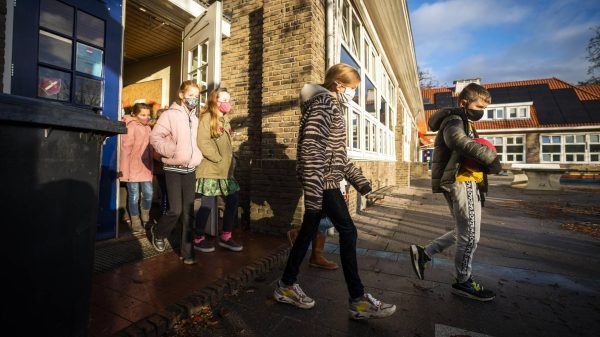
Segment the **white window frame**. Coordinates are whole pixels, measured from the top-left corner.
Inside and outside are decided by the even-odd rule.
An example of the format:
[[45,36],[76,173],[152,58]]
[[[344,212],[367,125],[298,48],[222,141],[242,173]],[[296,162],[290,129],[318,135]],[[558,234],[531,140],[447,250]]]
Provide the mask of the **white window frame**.
[[[593,157],[592,156],[598,155],[600,158],[600,152],[591,152],[591,145],[595,145],[600,143],[592,142],[592,136],[598,136],[600,139],[600,134],[592,132],[590,133],[560,133],[540,134],[539,138],[540,148],[540,163],[553,163],[576,164],[595,164],[600,163],[600,161],[592,161]],[[560,137],[560,143],[545,143],[548,144],[556,144],[560,145],[560,160],[544,160],[544,153],[542,152],[543,140],[544,137]],[[583,161],[571,160],[567,160],[567,156],[571,154],[580,154],[583,152],[569,152],[568,154],[565,147],[569,145],[585,145],[584,159]],[[575,137],[574,143],[567,143],[566,139],[571,136]],[[576,141],[577,136],[584,136],[584,143]]]
[[[484,111],[484,115],[482,120],[519,120],[530,119],[531,115],[530,113],[533,102],[519,102],[517,103],[493,104],[488,105]],[[516,109],[516,117],[510,117],[510,109]],[[492,119],[487,116],[490,110],[494,110]],[[525,109],[525,116],[521,117],[519,116],[519,112]],[[499,117],[499,111],[502,111],[502,117]]]
[[588,135],[588,147],[587,147],[589,154],[589,163],[600,163],[600,149],[597,150],[599,151],[592,152],[591,146],[594,145],[600,147],[600,133],[592,133]]
[[[359,88],[358,103],[353,101],[343,103],[345,116],[347,123],[347,136],[348,156],[353,159],[376,160],[386,160],[395,161],[395,133],[397,110],[397,89],[393,84],[390,78],[391,72],[384,67],[375,45],[370,38],[358,13],[349,0],[342,0],[338,2],[339,15],[337,17],[339,30],[336,36],[338,53],[336,61],[340,61],[342,47],[360,67],[361,82]],[[366,111],[366,78],[372,82],[375,88],[375,116]],[[352,18],[357,18],[360,26],[358,39],[359,45],[356,54],[349,44],[353,43],[354,30],[352,28]],[[360,114],[358,133],[358,149],[354,145],[354,131],[351,114],[356,112]],[[384,124],[379,119],[382,98],[386,101],[385,116]],[[342,26],[347,33],[348,41],[344,40],[342,33]],[[370,134],[365,130],[368,120],[371,130]],[[348,12],[344,15],[341,13],[345,3]],[[370,137],[368,143],[365,137]],[[348,21],[343,22],[344,16]]]
[[[527,149],[526,144],[526,134],[513,134],[505,135],[499,134],[501,135],[486,135],[482,137],[491,142],[497,148],[502,145],[502,148],[501,159],[500,159],[502,163],[525,163],[527,159],[526,156]],[[508,154],[507,147],[513,145],[523,145],[523,152],[521,153],[523,160],[508,160]],[[519,138],[523,140],[521,144],[516,143],[516,141],[512,144],[508,144],[508,139],[517,139]],[[497,144],[499,143],[494,140],[499,138],[502,139],[502,144]],[[516,155],[520,153],[512,152],[510,154]]]

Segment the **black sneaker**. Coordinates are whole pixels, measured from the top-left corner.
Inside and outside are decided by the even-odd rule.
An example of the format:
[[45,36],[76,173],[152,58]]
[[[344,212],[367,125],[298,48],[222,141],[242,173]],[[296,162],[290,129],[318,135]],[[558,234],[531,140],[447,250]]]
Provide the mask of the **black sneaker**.
[[243,250],[243,246],[240,244],[236,242],[231,238],[230,237],[227,241],[223,241],[220,237],[218,242],[219,246],[226,248],[232,251],[238,252]]
[[202,252],[207,253],[214,252],[215,250],[214,241],[211,239],[205,237],[199,236],[197,236],[193,241],[194,249]]
[[425,266],[427,262],[431,261],[431,259],[425,252],[423,246],[414,245],[410,245],[410,252],[413,269],[415,273],[420,280],[424,280],[424,272]]
[[452,286],[452,292],[457,295],[476,300],[481,301],[490,301],[495,298],[495,294],[492,290],[485,289],[478,283],[469,278],[467,281],[461,283],[455,282]]
[[151,227],[151,241],[154,248],[159,252],[164,252],[166,247],[165,239],[164,238],[160,238],[155,234],[156,226],[157,225],[155,225]]

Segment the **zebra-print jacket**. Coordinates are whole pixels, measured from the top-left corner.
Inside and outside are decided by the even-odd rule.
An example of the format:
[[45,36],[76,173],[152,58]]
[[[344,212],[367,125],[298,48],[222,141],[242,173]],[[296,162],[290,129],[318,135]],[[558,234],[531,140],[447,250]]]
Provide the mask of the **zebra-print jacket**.
[[305,208],[306,211],[318,211],[322,209],[322,202],[323,190],[339,188],[339,182],[344,178],[348,181],[360,192],[364,194],[370,192],[370,183],[363,175],[361,170],[348,161],[346,149],[346,131],[345,122],[337,100],[330,91],[320,85],[312,84],[306,84],[301,91],[300,97],[302,117],[300,123],[297,150],[297,175],[303,187]]

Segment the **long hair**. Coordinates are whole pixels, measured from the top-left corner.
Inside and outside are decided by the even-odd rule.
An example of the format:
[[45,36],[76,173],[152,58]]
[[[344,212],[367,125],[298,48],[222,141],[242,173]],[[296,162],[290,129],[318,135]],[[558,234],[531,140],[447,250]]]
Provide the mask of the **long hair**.
[[360,75],[357,70],[349,65],[342,63],[334,65],[328,69],[325,77],[325,81],[323,85],[327,90],[333,91],[338,83],[349,87],[356,86],[360,83]]
[[201,115],[208,113],[211,115],[210,122],[210,129],[211,137],[218,138],[221,134],[219,127],[219,123],[220,111],[218,105],[217,105],[219,93],[224,92],[228,93],[227,88],[219,88],[210,92],[207,99],[206,103],[202,109]]

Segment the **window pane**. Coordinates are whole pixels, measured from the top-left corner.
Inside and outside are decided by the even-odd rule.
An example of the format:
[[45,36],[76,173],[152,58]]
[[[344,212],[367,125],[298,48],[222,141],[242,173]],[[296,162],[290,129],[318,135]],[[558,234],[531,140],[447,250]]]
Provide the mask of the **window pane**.
[[560,145],[543,145],[542,147],[542,151],[545,153],[560,153]]
[[40,26],[71,36],[73,35],[73,26],[74,10],[73,8],[55,0],[42,0],[40,6]]
[[552,157],[552,161],[560,161],[560,154],[553,154]]
[[376,90],[373,84],[368,77],[367,79],[366,77],[365,85],[365,89],[366,93],[365,98],[365,107],[366,111],[370,113],[374,116],[376,116]]
[[372,123],[371,128],[372,141],[371,146],[371,151],[376,151],[376,125]]
[[382,96],[381,101],[380,114],[379,119],[381,123],[385,124],[386,120],[386,113],[387,107],[385,99],[384,100]]
[[340,61],[342,63],[348,64],[357,70],[361,69],[360,68],[359,66],[350,55],[346,48],[342,46],[341,48]]
[[103,69],[103,51],[99,49],[86,45],[82,43],[77,43],[77,49],[76,70],[80,72],[98,77],[102,77]]
[[489,119],[493,119],[494,117],[494,109],[490,109],[488,110],[487,111],[487,118]]
[[560,143],[561,141],[561,137],[559,136],[552,136],[552,143]]
[[87,78],[79,76],[76,76],[75,82],[74,101],[75,103],[93,106],[98,107],[102,106],[102,98],[103,94],[102,85],[102,81]]
[[543,161],[551,161],[551,155],[549,154],[543,154],[542,159],[543,157]]
[[514,139],[509,137],[508,139],[507,137],[507,144],[514,144]]
[[356,15],[352,15],[352,33],[353,33],[351,46],[352,50],[353,53],[359,57],[360,57],[359,49],[360,47],[360,24],[358,19]]
[[577,152],[585,152],[585,145],[565,145],[565,151],[570,153]]
[[496,118],[500,119],[504,118],[504,110],[502,109],[497,109],[496,112]]
[[83,12],[79,11],[77,13],[77,38],[84,41],[99,47],[104,47],[104,21],[96,17],[95,17]]
[[574,157],[572,154],[567,154],[566,157],[566,161],[573,161]]
[[511,108],[510,107],[509,112],[510,115],[508,115],[512,118],[516,118],[517,116],[517,108]]
[[38,56],[39,62],[42,62],[71,70],[72,48],[72,41],[54,34],[40,30],[39,35],[39,51]]
[[515,138],[516,144],[523,144],[523,138],[521,137],[517,137]]
[[365,128],[364,132],[365,142],[365,150],[370,150],[371,146],[370,143],[371,137],[370,132],[371,128],[370,123],[369,121],[365,121]]
[[360,148],[359,147],[359,140],[360,120],[360,115],[356,113],[352,113],[352,147],[356,149]]
[[516,155],[515,157],[515,161],[521,161],[519,162],[523,161],[523,155]]
[[596,154],[594,154],[590,156],[590,160],[593,162],[597,162],[600,161],[599,158],[600,160],[600,155]]
[[63,101],[70,101],[71,74],[69,73],[55,70],[42,67],[39,67],[38,74],[38,97],[40,97]]
[[201,57],[201,62],[206,63],[208,62],[208,41],[201,45],[201,53],[202,59]]
[[590,135],[590,142],[593,143],[599,143],[600,141],[600,135]]
[[189,52],[189,56],[191,60],[190,69],[187,70],[190,71],[190,72],[198,68],[198,48],[195,48]]
[[518,117],[526,117],[527,113],[526,114],[527,110],[526,108],[519,108]]
[[348,19],[349,9],[348,3],[346,1],[342,1],[342,17],[341,26],[342,36],[343,40],[347,43],[349,43],[348,25],[349,21]]
[[577,135],[576,138],[576,142],[579,143],[585,143],[585,135]]
[[594,144],[590,144],[590,152],[600,152],[600,145]]
[[579,163],[580,162],[584,161],[584,154],[578,154],[576,155],[576,159]]
[[548,136],[542,136],[542,143],[550,143],[550,137]]
[[522,153],[523,151],[523,146],[521,145],[514,145],[510,146],[506,146],[507,152],[512,153]]
[[574,141],[574,136],[570,135],[569,136],[565,136],[565,143],[573,143]]

